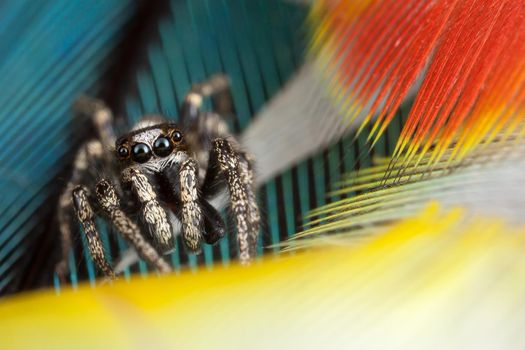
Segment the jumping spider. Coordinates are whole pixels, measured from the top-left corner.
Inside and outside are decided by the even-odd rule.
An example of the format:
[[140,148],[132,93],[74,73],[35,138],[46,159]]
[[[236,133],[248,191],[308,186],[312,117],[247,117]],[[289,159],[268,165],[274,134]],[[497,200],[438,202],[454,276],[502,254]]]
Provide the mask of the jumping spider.
[[[237,227],[241,263],[247,263],[253,258],[259,229],[259,213],[254,193],[253,161],[249,155],[241,150],[235,138],[231,135],[225,122],[217,113],[199,112],[204,97],[210,96],[221,97],[228,88],[228,79],[221,75],[216,75],[207,81],[193,86],[185,98],[180,111],[180,124],[171,123],[161,116],[146,116],[128,133],[116,139],[114,130],[113,117],[110,111],[101,101],[83,97],[77,100],[74,107],[79,111],[90,115],[98,133],[98,138],[85,142],[76,155],[72,176],[58,203],[58,216],[62,245],[62,259],[57,265],[57,271],[62,277],[67,271],[67,260],[71,247],[71,215],[74,210],[86,236],[90,253],[98,268],[109,278],[116,277],[113,268],[106,259],[95,223],[95,213],[104,216],[143,259],[161,272],[168,272],[172,269],[161,256],[173,249],[175,228],[180,225],[180,231],[186,247],[193,252],[199,252],[202,241],[212,245],[225,235],[225,225],[212,201],[229,191],[229,205]],[[98,177],[102,171],[104,178]]]

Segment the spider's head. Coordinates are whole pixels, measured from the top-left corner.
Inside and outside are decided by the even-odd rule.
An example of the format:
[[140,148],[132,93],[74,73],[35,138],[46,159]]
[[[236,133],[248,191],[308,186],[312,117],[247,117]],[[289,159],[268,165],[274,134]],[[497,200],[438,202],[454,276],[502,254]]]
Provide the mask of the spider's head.
[[170,123],[139,125],[129,133],[119,138],[116,142],[116,157],[124,167],[134,166],[138,166],[154,172],[161,172],[163,169],[176,163],[181,163],[187,159],[187,147],[183,139],[183,134],[176,124]]

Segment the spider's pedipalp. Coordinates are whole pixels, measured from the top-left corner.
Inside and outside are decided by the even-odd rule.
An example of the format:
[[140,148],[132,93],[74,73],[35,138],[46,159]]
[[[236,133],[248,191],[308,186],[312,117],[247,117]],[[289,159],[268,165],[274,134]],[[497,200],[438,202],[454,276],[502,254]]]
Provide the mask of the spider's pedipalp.
[[208,201],[201,197],[199,200],[204,219],[204,226],[203,237],[204,241],[208,244],[215,244],[222,238],[226,235],[226,227],[224,222],[219,213]]
[[77,186],[72,193],[74,206],[78,219],[82,226],[87,240],[89,250],[94,262],[103,273],[108,277],[113,279],[115,276],[112,268],[106,259],[102,243],[99,236],[95,223],[95,215],[89,202],[87,190],[81,186]]
[[198,163],[193,159],[188,159],[181,165],[179,173],[180,189],[181,207],[182,237],[187,247],[193,251],[198,251],[200,248],[200,244],[202,239],[203,221],[203,217],[201,208],[199,204],[199,200],[197,188],[198,178]]
[[144,221],[147,225],[151,234],[163,252],[170,251],[173,247],[173,236],[165,209],[160,205],[155,192],[146,175],[134,168],[128,168],[123,171],[122,177],[122,181],[131,185],[133,191],[142,208],[142,216]]
[[120,206],[120,202],[115,187],[107,180],[103,179],[96,184],[96,193],[98,202],[110,221],[121,234],[127,242],[133,246],[139,255],[147,262],[156,267],[158,271],[166,273],[171,271],[171,266],[163,260],[161,256],[151,244],[141,235],[139,227],[124,213]]
[[[174,166],[168,168],[163,171],[163,176],[169,183],[171,194],[175,200],[171,203],[171,208],[173,212],[178,218],[182,225],[182,233],[186,246],[191,250],[195,251],[199,249],[197,239],[202,239],[208,244],[213,244],[226,235],[226,227],[219,213],[203,196],[201,192],[198,188],[199,181],[197,163],[195,159],[190,159],[184,163],[181,167]],[[184,228],[184,221],[188,227]],[[198,229],[199,234],[195,233]]]

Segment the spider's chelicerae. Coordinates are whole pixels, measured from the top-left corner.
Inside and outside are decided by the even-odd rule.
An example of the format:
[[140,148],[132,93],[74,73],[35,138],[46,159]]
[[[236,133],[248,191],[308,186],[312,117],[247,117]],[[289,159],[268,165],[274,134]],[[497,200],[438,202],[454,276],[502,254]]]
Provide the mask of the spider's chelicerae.
[[[72,215],[74,211],[86,236],[90,253],[98,268],[107,276],[113,278],[115,274],[112,266],[107,261],[95,223],[95,216],[100,215],[107,219],[144,260],[161,272],[167,272],[171,269],[161,256],[174,248],[174,232],[179,226],[182,238],[187,248],[193,252],[199,251],[202,241],[212,245],[225,235],[225,225],[217,210],[217,199],[229,194],[229,204],[236,223],[241,263],[248,263],[254,255],[259,227],[259,213],[254,193],[253,161],[248,154],[240,150],[239,144],[230,133],[224,120],[216,113],[199,111],[203,98],[209,96],[223,96],[228,87],[228,79],[220,74],[205,82],[193,86],[182,104],[179,124],[175,124],[160,116],[145,116],[131,131],[117,139],[114,132],[112,115],[109,109],[100,101],[84,97],[75,102],[76,109],[91,116],[98,133],[98,138],[86,142],[77,153],[71,178],[58,203],[59,228],[62,240],[62,259],[57,266],[57,272],[62,276],[67,270],[67,260],[71,247]],[[101,168],[104,176],[100,178]]]

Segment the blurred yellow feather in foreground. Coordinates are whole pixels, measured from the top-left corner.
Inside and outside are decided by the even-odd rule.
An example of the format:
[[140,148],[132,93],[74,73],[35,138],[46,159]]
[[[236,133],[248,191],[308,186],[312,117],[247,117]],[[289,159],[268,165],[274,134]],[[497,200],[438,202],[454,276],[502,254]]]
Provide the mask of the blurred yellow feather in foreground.
[[515,229],[493,218],[475,217],[460,208],[445,210],[433,202],[417,215],[386,227],[384,233],[366,237],[357,243],[347,237],[329,236],[330,244],[286,256],[265,259],[246,269],[236,265],[193,274],[189,270],[180,276],[136,278],[129,282],[121,281],[92,289],[87,284],[76,290],[63,290],[59,298],[51,291],[13,297],[0,302],[0,337],[3,349],[28,348],[74,348],[142,349],[146,348],[201,349],[248,349],[391,348],[445,349],[460,348],[507,349],[525,347],[525,229]]

